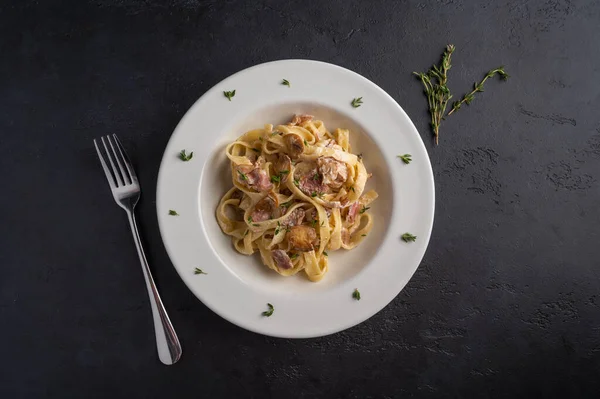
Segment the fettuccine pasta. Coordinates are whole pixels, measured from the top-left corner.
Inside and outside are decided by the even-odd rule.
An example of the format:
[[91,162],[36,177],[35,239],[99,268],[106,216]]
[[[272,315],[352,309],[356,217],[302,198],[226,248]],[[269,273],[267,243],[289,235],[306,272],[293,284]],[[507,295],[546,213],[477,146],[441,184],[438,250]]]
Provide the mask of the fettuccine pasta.
[[366,211],[378,195],[374,190],[365,191],[365,184],[370,176],[364,166],[361,157],[352,153],[348,130],[338,128],[331,134],[322,122],[309,115],[296,115],[289,124],[276,126],[267,123],[264,128],[249,131],[227,146],[226,154],[230,161],[233,187],[222,197],[216,212],[218,222],[223,232],[231,237],[235,249],[241,254],[250,255],[259,251],[263,264],[285,277],[304,271],[309,279],[315,282],[321,280],[328,270],[328,253],[342,248],[349,250],[360,244],[371,230],[373,223],[371,215]]

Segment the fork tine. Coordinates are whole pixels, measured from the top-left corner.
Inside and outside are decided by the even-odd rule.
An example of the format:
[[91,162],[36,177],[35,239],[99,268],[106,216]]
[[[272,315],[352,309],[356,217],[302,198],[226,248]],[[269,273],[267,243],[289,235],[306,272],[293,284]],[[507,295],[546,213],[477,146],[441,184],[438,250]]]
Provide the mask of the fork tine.
[[105,136],[101,137],[101,140],[104,146],[107,156],[112,167],[113,174],[115,178],[116,186],[118,187],[124,185],[122,178],[119,174],[119,172],[116,168],[105,140]]
[[117,187],[116,186],[116,184],[104,159],[97,143],[96,139],[94,139],[94,144],[97,151],[98,157],[100,161],[105,174],[111,188]]
[[113,146],[113,141],[110,136],[106,136],[110,146],[112,150],[115,161],[119,168],[120,169],[124,184],[127,185],[132,183],[132,179],[131,178],[125,170],[123,166],[123,159],[122,154],[121,152],[121,156],[116,152],[114,144]]
[[125,150],[123,146],[120,141],[116,135],[117,134],[113,134],[113,137],[119,152],[121,154],[121,158],[127,169],[131,178],[132,182],[138,179],[137,178],[137,177],[131,163]]

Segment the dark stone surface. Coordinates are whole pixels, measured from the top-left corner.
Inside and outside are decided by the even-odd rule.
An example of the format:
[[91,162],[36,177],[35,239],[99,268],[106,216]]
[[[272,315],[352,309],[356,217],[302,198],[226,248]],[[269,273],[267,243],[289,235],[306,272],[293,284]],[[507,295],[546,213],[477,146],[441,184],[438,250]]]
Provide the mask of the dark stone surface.
[[[593,0],[496,1],[426,0],[404,2],[335,0],[330,2],[101,0],[49,2],[19,1],[0,4],[0,155],[2,227],[0,241],[0,398],[235,397],[596,397],[600,389],[600,84],[600,2]],[[331,62],[357,71],[381,86],[401,104],[414,121],[428,147],[436,179],[437,210],[433,235],[424,261],[406,288],[387,308],[360,326],[325,338],[308,340],[273,339],[247,332],[215,316],[186,289],[168,260],[157,229],[154,192],[160,157],[171,132],[190,105],[211,86],[232,73],[255,64],[283,58],[308,58]],[[182,341],[184,353],[179,364],[166,368],[157,360],[147,297],[138,262],[123,213],[110,198],[92,146],[92,138],[108,133],[118,134],[133,157],[145,192],[138,210],[149,258],[166,306]],[[449,87],[459,96],[488,69],[504,64],[512,77],[507,83],[492,80],[471,105],[443,123],[439,147],[433,147],[420,83],[410,75],[436,62],[448,41],[457,45]]]

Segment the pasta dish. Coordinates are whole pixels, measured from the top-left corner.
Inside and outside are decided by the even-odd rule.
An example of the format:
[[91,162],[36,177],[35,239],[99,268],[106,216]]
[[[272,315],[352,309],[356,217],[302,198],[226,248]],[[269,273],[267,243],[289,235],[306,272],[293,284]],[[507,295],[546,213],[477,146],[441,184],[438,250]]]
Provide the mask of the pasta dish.
[[352,154],[349,130],[338,128],[332,133],[327,130],[323,122],[308,115],[295,115],[290,124],[275,126],[267,124],[264,128],[248,131],[226,147],[226,154],[230,161],[233,186],[221,199],[216,212],[218,222],[223,232],[231,237],[235,249],[242,254],[249,255],[259,251],[263,264],[285,277],[304,271],[311,281],[319,281],[328,272],[328,253],[339,249],[353,249],[365,239],[372,228],[372,218],[368,211],[370,205],[378,196],[374,190],[365,192],[365,185],[370,175],[364,167],[361,155]]

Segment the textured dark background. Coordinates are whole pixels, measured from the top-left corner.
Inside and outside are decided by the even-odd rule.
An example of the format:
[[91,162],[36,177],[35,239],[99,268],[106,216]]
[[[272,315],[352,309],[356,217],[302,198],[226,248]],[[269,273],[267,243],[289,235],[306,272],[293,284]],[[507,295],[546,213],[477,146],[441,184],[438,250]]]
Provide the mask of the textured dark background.
[[[597,0],[485,1],[238,1],[4,1],[0,7],[0,225],[0,397],[94,398],[99,397],[374,397],[596,397],[600,389],[600,189],[600,4]],[[309,58],[338,64],[366,76],[393,96],[413,119],[428,148],[435,173],[437,204],[433,235],[424,260],[410,283],[387,308],[363,324],[333,336],[309,340],[274,339],[247,332],[214,315],[188,291],[171,265],[161,243],[155,213],[155,185],[161,154],[174,128],[189,106],[211,86],[234,72],[259,63],[285,58]],[[157,359],[147,295],[124,214],[112,201],[92,145],[92,138],[109,133],[118,133],[134,160],[145,192],[138,210],[149,258],[166,305],[185,351],[179,364],[166,368]],[[434,64],[449,41],[457,46],[449,86],[459,96],[489,69],[503,64],[512,77],[507,83],[492,80],[472,104],[444,122],[439,147],[433,147],[421,85],[410,73]]]

